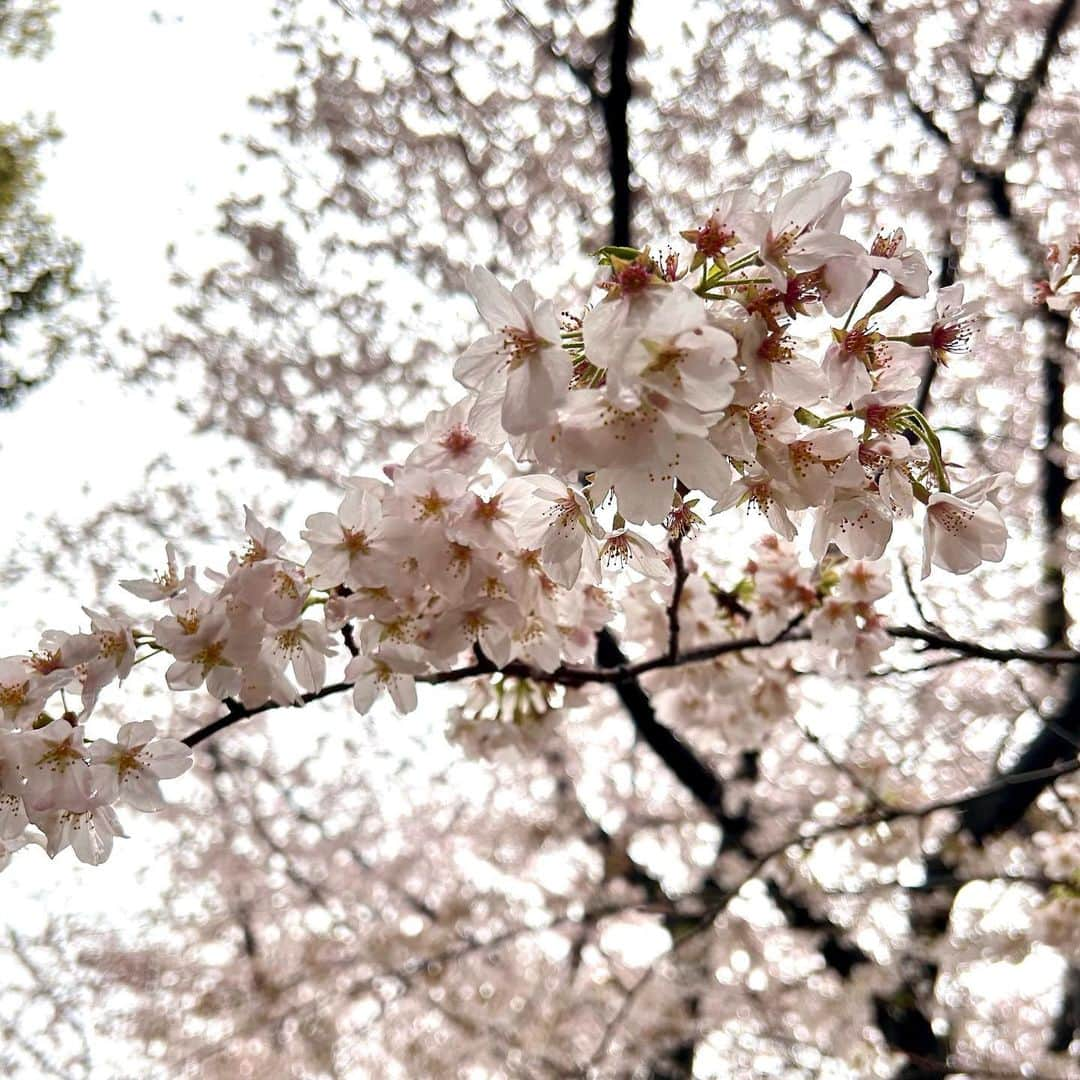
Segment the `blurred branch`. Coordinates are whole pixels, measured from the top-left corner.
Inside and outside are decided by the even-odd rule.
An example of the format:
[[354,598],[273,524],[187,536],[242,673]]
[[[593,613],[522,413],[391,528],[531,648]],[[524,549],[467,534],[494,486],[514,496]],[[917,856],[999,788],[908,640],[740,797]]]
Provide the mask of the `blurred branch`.
[[860,15],[848,3],[841,3],[840,8],[841,12],[868,44],[881,62],[889,78],[888,82],[894,87],[903,99],[908,109],[930,137],[951,151],[954,147],[950,136],[937,122],[930,111],[925,108],[916,101],[906,78],[897,68],[895,59],[882,42],[871,20]]
[[506,7],[515,18],[543,49],[551,59],[566,67],[581,84],[588,90],[591,100],[596,104],[601,104],[602,98],[597,86],[595,72],[592,68],[576,63],[560,48],[554,34],[545,31],[539,27],[511,0],[504,0]]
[[1022,138],[1030,112],[1046,82],[1051,61],[1060,47],[1061,37],[1077,8],[1077,0],[1061,0],[1048,22],[1039,54],[1028,76],[1016,85],[1010,104],[1012,119],[1010,135],[1010,146],[1014,149]]

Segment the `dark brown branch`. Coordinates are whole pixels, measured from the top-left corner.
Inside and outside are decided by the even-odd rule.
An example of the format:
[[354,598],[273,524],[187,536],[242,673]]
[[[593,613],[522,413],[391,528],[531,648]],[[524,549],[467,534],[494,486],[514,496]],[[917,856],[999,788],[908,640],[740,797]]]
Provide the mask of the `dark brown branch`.
[[679,608],[688,574],[682,550],[682,538],[676,537],[670,541],[669,545],[674,571],[674,579],[671,598],[667,611],[668,627],[668,656],[675,659],[679,654],[680,622]]
[[[723,845],[737,847],[746,828],[746,819],[728,813],[725,807],[723,783],[713,770],[684,742],[669,728],[658,720],[649,698],[635,675],[628,675],[615,683],[616,693],[630,717],[637,734],[657,755],[672,773],[723,830]],[[625,656],[613,634],[606,628],[597,635],[597,662],[599,666],[618,669],[627,667]]]
[[632,19],[634,0],[616,0],[614,18],[611,30],[611,44],[609,86],[602,100],[602,109],[609,142],[609,173],[612,191],[612,213],[611,242],[615,245],[625,246],[631,244],[632,194],[629,143],[628,108],[632,92],[629,68]]
[[[725,655],[769,648],[809,640],[810,634],[793,626],[772,641],[764,642],[755,638],[736,638],[699,647],[672,656],[665,654],[630,664],[619,650],[617,660],[610,652],[611,665],[592,669],[564,666],[548,673],[519,662],[513,662],[500,669],[485,658],[467,666],[417,677],[417,682],[433,685],[456,682],[470,678],[496,674],[563,686],[580,687],[592,684],[620,685],[633,682],[648,672],[685,666],[715,659]],[[997,648],[954,638],[942,632],[914,627],[890,627],[887,632],[895,639],[921,642],[929,650],[944,650],[965,658],[1004,662],[1015,661],[1051,665],[1080,663],[1080,653],[1072,650],[1038,650],[1015,648]],[[241,721],[271,710],[288,706],[271,700],[250,708],[233,699],[225,699],[227,713],[183,738],[187,746],[193,747],[215,734]],[[328,685],[317,691],[302,694],[293,708],[352,690],[353,684],[345,681]]]

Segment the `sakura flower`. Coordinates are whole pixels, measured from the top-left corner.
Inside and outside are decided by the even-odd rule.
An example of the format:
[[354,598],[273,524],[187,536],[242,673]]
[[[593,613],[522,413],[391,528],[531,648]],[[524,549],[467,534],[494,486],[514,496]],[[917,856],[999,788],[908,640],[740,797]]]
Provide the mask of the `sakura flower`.
[[29,666],[48,683],[55,677],[55,685],[65,681],[75,669],[86,664],[100,653],[100,643],[93,635],[71,634],[53,629],[43,631],[37,647],[28,658]]
[[230,571],[234,570],[237,565],[250,566],[268,559],[278,558],[285,545],[285,537],[277,530],[263,525],[249,507],[245,506],[245,530],[248,536],[248,542],[244,551],[230,566]]
[[177,641],[172,650],[176,660],[166,671],[166,681],[172,689],[195,689],[205,680],[209,693],[220,699],[237,693],[242,680],[240,669],[256,660],[262,643],[261,627],[251,619],[230,619],[222,612],[218,611],[206,617],[194,633]]
[[153,812],[165,806],[158,781],[177,777],[189,769],[192,763],[191,750],[177,739],[156,737],[156,726],[150,721],[122,724],[115,742],[100,739],[95,741],[90,749],[91,769],[95,779],[99,798],[110,803],[120,800],[141,811]]
[[585,664],[594,658],[596,649],[595,633],[608,623],[615,613],[611,597],[605,590],[595,586],[589,586],[573,593],[564,593],[560,599],[559,628],[563,639],[562,648],[564,659],[571,663]]
[[1044,303],[1051,311],[1066,312],[1080,303],[1080,230],[1072,232],[1063,242],[1053,242],[1048,246],[1046,258],[1048,278],[1036,284],[1035,303]]
[[307,528],[300,533],[311,548],[312,552],[304,570],[318,588],[332,588],[343,583],[352,588],[372,583],[368,578],[378,575],[379,560],[375,540],[382,514],[379,502],[367,492],[353,490],[343,500],[336,515],[324,512],[311,515],[306,522]]
[[512,634],[511,656],[538,668],[543,671],[554,671],[561,663],[561,635],[557,625],[536,610],[531,610],[526,614]]
[[262,614],[264,619],[273,626],[283,626],[295,622],[299,617],[310,594],[310,588],[301,568],[292,564],[279,563],[274,567],[262,597],[253,597],[252,602],[257,606],[260,599],[262,600]]
[[98,655],[88,662],[91,667],[100,667],[102,671],[102,683],[114,677],[121,681],[129,674],[134,663],[136,651],[132,632],[133,624],[128,617],[120,613],[104,614],[84,608],[84,612],[90,617],[92,634],[98,645]]
[[181,580],[177,568],[175,548],[172,543],[166,543],[166,569],[155,574],[152,579],[140,579],[120,580],[119,585],[139,598],[151,601],[158,601],[170,598],[181,588]]
[[454,376],[470,389],[503,389],[502,425],[509,434],[521,434],[537,426],[565,399],[570,376],[570,362],[560,345],[561,333],[551,301],[538,301],[529,283],[519,283],[511,293],[486,269],[477,266],[467,277],[467,285],[474,296],[478,310],[493,332],[473,343],[454,365]]
[[722,410],[733,398],[732,386],[739,373],[732,360],[737,350],[736,342],[729,333],[710,324],[704,302],[689,289],[677,284],[663,291],[642,321],[614,338],[614,346],[608,359],[606,387],[611,401],[624,409],[638,406],[648,387],[658,391],[669,401],[678,402],[702,413]]
[[89,651],[91,641],[96,645],[96,653],[80,666],[75,674],[81,686],[81,700],[84,711],[92,709],[102,689],[114,680],[122,681],[130,672],[135,661],[136,651],[131,620],[120,613],[109,615],[83,608],[84,612],[91,618],[91,635],[79,635],[78,649]]
[[219,598],[214,594],[206,591],[195,581],[194,576],[189,574],[185,579],[182,589],[168,601],[171,614],[155,621],[153,625],[154,637],[159,644],[175,656],[184,648],[184,641],[197,632],[204,619],[218,608]]
[[770,331],[761,316],[756,316],[743,337],[740,355],[746,369],[746,377],[757,393],[774,394],[785,400],[809,406],[823,397],[826,389],[825,380],[822,370],[814,361],[799,352],[797,342],[781,330]]
[[868,326],[863,319],[849,330],[833,330],[834,339],[826,351],[823,368],[828,380],[828,392],[830,399],[840,405],[846,405],[869,394],[873,388],[871,373],[878,361],[877,351],[881,346],[881,335]]
[[847,173],[838,172],[798,188],[786,194],[778,201],[770,218],[761,247],[761,255],[778,285],[786,284],[787,256],[798,239],[814,228],[835,234],[843,220],[842,200],[850,187],[851,177]]
[[990,491],[999,486],[1003,478],[999,475],[979,481],[955,493],[935,492],[929,498],[924,529],[923,578],[928,577],[932,564],[956,574],[968,573],[985,561],[998,562],[1004,557],[1007,540],[1007,529],[999,510],[986,498]]
[[0,732],[0,842],[14,839],[21,835],[27,823],[27,817],[23,800],[23,777],[18,765],[20,736]]
[[578,579],[586,553],[594,562],[598,551],[597,541],[605,535],[583,491],[549,476],[537,475],[508,482],[507,488],[517,483],[533,497],[521,517],[520,538],[526,545],[540,545],[540,560],[545,570],[556,582],[568,588]]
[[608,534],[601,545],[600,558],[605,564],[621,569],[628,566],[647,577],[655,580],[666,581],[671,577],[671,570],[661,553],[649,542],[633,531],[623,528]]
[[0,658],[0,712],[7,723],[13,726],[22,726],[30,724],[41,710],[55,685],[55,680],[51,683],[43,681],[35,671],[29,658],[20,656]]
[[800,424],[795,420],[793,407],[768,396],[764,396],[749,408],[746,416],[751,431],[758,443],[764,443],[771,439],[787,443],[797,438],[800,433]]
[[107,860],[112,851],[114,838],[126,836],[112,807],[105,802],[97,801],[82,810],[61,809],[43,813],[31,811],[30,821],[44,832],[47,840],[46,850],[51,859],[70,845],[80,862],[92,865],[99,865]]
[[441,661],[452,660],[469,648],[478,647],[499,668],[509,663],[511,652],[511,634],[520,622],[520,612],[516,604],[506,599],[483,599],[469,605],[453,609],[436,620],[427,646]]
[[725,192],[718,197],[713,211],[700,228],[681,232],[681,236],[695,246],[695,253],[690,270],[696,270],[705,260],[716,260],[749,240],[755,242],[765,231],[764,215],[752,209],[750,192],[740,189]]
[[425,421],[424,434],[406,460],[406,465],[436,470],[449,469],[465,474],[474,471],[488,457],[494,455],[498,447],[505,439],[505,435],[498,431],[497,424],[488,423],[488,430],[481,430],[474,412],[475,399],[467,397],[448,408],[430,413]]
[[828,505],[819,510],[811,539],[810,550],[816,559],[823,558],[830,542],[835,543],[844,554],[853,558],[873,560],[879,558],[884,552],[892,533],[893,521],[879,495],[871,491],[837,490]]
[[877,561],[855,560],[846,564],[843,569],[840,583],[836,595],[851,601],[870,604],[888,594],[891,590],[887,567]]
[[383,649],[371,655],[361,655],[353,658],[346,667],[345,679],[353,681],[353,706],[362,714],[368,712],[380,691],[384,690],[389,694],[396,709],[402,713],[412,712],[417,706],[415,676],[427,670],[427,665],[421,660],[419,651],[415,649]]
[[453,517],[455,505],[467,491],[468,477],[450,469],[435,470],[407,467],[396,471],[392,492],[385,501],[383,534],[395,543],[415,533],[415,524],[432,524],[447,525]]
[[717,501],[716,510],[724,510],[739,504],[746,504],[748,508],[756,510],[762,514],[776,533],[787,540],[793,540],[797,534],[797,527],[788,514],[792,511],[806,508],[806,502],[797,492],[772,477],[761,468],[756,468],[737,478],[728,495]]
[[264,645],[264,658],[272,665],[281,669],[290,664],[297,682],[305,691],[314,692],[323,688],[326,675],[326,658],[337,654],[325,626],[315,620],[302,620],[291,626],[276,630]]
[[708,438],[711,444],[721,453],[730,458],[738,461],[749,462],[754,460],[757,447],[757,437],[750,422],[750,410],[744,405],[734,405],[729,407],[724,417],[710,429]]
[[889,233],[880,230],[871,245],[869,263],[874,270],[885,273],[906,297],[925,297],[929,287],[929,270],[922,253],[908,246],[903,228]]
[[15,744],[18,767],[26,782],[22,794],[28,810],[66,809],[80,811],[88,807],[95,788],[80,727],[73,727],[64,717],[53,720],[40,730],[22,733]]
[[896,519],[906,519],[912,517],[914,501],[912,483],[912,466],[922,462],[926,456],[925,450],[918,450],[899,434],[886,434],[861,443],[858,450],[859,460],[871,475],[876,476],[879,493],[890,513]]
[[760,449],[759,458],[773,475],[785,481],[811,506],[825,504],[837,487],[853,487],[862,482],[863,476],[858,457],[858,442],[849,430],[841,428],[824,428],[807,433],[785,445],[774,439]]
[[487,496],[474,492],[468,492],[455,502],[453,519],[446,534],[455,541],[478,547],[492,546],[503,549],[515,546],[514,524],[516,517],[514,503],[518,497],[512,488],[509,492],[497,492]]
[[[964,288],[963,284],[958,283],[939,290],[936,306],[937,317],[928,335],[932,358],[939,364],[945,365],[950,358],[970,353],[975,331],[973,320],[982,310],[982,302],[963,302]],[[921,339],[914,343],[922,345]]]
[[855,303],[868,285],[873,273],[870,257],[860,244],[836,232],[814,231],[795,241],[787,251],[787,264],[797,272],[818,271],[822,285],[822,301],[826,310],[833,316],[840,316]]
[[806,569],[799,566],[794,557],[794,553],[789,551],[788,558],[772,566],[767,565],[754,573],[754,592],[751,619],[751,627],[756,637],[763,642],[772,642],[788,627],[794,618],[807,610],[816,601],[816,593]]
[[234,694],[245,707],[258,707],[270,702],[282,705],[296,705],[302,701],[301,694],[286,676],[278,657],[272,655],[273,663],[266,659],[266,650],[259,656],[236,671],[233,682],[236,687]]
[[846,671],[853,675],[866,675],[880,662],[882,654],[892,643],[892,639],[888,633],[883,620],[875,613],[870,613],[863,616],[851,648],[842,653],[839,658]]
[[831,596],[825,599],[821,605],[810,617],[808,621],[812,639],[818,645],[843,653],[853,649],[858,631],[854,604],[839,597]]
[[671,449],[674,433],[664,414],[651,401],[643,400],[634,408],[623,409],[613,405],[602,390],[582,389],[574,392],[566,406],[560,412],[557,424],[541,430],[523,446],[528,458],[567,475],[610,465],[625,466],[634,465]]
[[675,436],[667,447],[656,446],[651,460],[638,466],[626,468],[612,467],[596,470],[592,488],[600,499],[613,489],[617,497],[620,512],[625,519],[638,523],[662,523],[672,511],[675,480],[681,481],[686,488],[702,491],[714,499],[724,498],[731,489],[731,466],[708,440],[688,436]]

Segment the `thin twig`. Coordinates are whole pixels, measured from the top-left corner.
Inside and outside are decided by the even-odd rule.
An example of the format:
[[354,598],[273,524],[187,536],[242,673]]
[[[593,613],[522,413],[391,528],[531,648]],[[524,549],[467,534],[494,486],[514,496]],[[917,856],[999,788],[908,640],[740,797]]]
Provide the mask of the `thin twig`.
[[[792,625],[773,641],[764,642],[756,638],[736,638],[703,646],[672,656],[665,654],[634,663],[599,669],[562,666],[548,673],[525,663],[513,662],[499,669],[487,659],[461,668],[418,676],[416,681],[431,685],[455,682],[478,676],[501,674],[542,683],[578,687],[594,684],[618,685],[635,679],[651,671],[675,668],[716,659],[725,655],[775,647],[779,645],[810,640],[810,633]],[[963,657],[1001,662],[1016,661],[1051,665],[1080,663],[1080,654],[1074,650],[1000,648],[954,638],[947,633],[907,626],[889,627],[887,631],[894,639],[921,642],[927,649],[948,651]],[[268,701],[256,706],[245,706],[233,699],[225,699],[226,713],[183,739],[187,746],[193,747],[220,731],[240,721],[283,706],[279,702]],[[302,694],[295,705],[299,706],[352,690],[353,683],[343,681],[328,685],[317,691]]]

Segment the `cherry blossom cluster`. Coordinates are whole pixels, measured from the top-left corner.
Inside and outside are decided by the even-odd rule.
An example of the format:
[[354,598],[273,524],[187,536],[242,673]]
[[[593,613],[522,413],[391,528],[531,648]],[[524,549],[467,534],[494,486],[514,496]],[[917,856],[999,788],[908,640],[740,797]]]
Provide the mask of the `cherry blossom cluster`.
[[[725,193],[708,219],[683,233],[682,250],[604,248],[596,301],[579,315],[561,314],[526,281],[509,290],[480,268],[467,281],[488,331],[462,352],[453,369],[467,395],[429,417],[416,448],[377,477],[350,478],[337,509],[309,516],[298,549],[248,511],[246,545],[217,570],[180,569],[170,545],[165,569],[153,579],[122,582],[129,592],[159,608],[155,617],[89,612],[89,633],[46,632],[36,652],[0,660],[0,825],[5,844],[17,847],[36,826],[52,855],[69,844],[84,862],[105,859],[120,828],[114,805],[152,811],[162,805],[157,781],[179,775],[191,762],[187,747],[142,723],[124,724],[110,741],[92,714],[104,687],[127,678],[136,662],[158,657],[170,690],[204,689],[237,716],[269,704],[294,705],[326,692],[329,660],[345,659],[342,684],[365,713],[383,690],[402,713],[417,705],[416,683],[485,676],[451,722],[453,736],[481,751],[518,739],[553,706],[576,701],[574,674],[594,665],[597,632],[614,621],[630,652],[665,655],[672,670],[688,648],[745,636],[771,643],[805,620],[805,633],[850,674],[869,671],[890,641],[875,605],[889,590],[883,559],[896,523],[923,507],[924,575],[935,565],[958,574],[1003,557],[1007,530],[991,497],[1002,477],[966,480],[957,491],[937,436],[913,403],[924,370],[971,350],[976,310],[957,285],[941,290],[929,311],[927,266],[900,231],[879,234],[868,248],[840,233],[848,176],[837,173],[791,192],[764,214],[746,191]],[[791,654],[759,648],[694,665],[694,679],[654,670],[659,706],[695,697],[703,714],[744,698],[761,717],[786,711],[792,684]],[[741,505],[773,530],[730,589],[715,586],[681,545],[701,531],[726,528],[718,518]]]
[[1048,879],[1058,883],[1050,888],[1036,909],[1033,921],[1033,932],[1035,937],[1059,951],[1073,962],[1080,960],[1080,837],[1075,833],[1038,832],[1034,837],[1035,846]]

